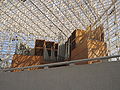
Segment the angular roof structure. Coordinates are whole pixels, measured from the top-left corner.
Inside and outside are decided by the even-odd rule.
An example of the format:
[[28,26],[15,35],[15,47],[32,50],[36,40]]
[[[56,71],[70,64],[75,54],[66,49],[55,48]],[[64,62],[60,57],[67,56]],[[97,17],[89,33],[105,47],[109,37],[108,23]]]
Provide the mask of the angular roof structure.
[[67,39],[75,29],[80,29],[85,30],[90,26],[94,29],[98,26],[102,24],[103,24],[104,28],[105,36],[105,40],[107,43],[109,55],[120,54],[120,0],[0,0],[0,55],[1,57],[5,57],[6,55],[10,55],[14,54],[14,50],[16,43],[16,41],[21,41],[26,43],[33,48],[34,44],[33,43],[35,39],[42,39],[59,42],[59,40],[61,40],[66,41]]

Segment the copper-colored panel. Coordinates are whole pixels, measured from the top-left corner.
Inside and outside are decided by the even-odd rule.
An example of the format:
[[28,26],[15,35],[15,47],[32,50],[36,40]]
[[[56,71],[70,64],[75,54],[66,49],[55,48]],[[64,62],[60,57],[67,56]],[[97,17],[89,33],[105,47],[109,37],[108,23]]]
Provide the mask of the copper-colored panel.
[[[12,68],[23,67],[35,65],[40,65],[45,63],[43,59],[43,56],[34,56],[20,55],[14,55],[13,57]],[[26,70],[33,70],[38,69],[40,68],[33,68],[29,69]],[[14,70],[14,72],[19,71],[23,71],[21,70]]]

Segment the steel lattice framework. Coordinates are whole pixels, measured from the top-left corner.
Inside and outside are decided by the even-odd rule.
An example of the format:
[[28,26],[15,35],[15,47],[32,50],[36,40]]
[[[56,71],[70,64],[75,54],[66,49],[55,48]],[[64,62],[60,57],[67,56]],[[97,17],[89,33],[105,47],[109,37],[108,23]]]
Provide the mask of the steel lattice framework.
[[22,41],[28,44],[29,46],[33,47],[34,45],[33,43],[35,39],[39,39],[52,40],[58,42],[59,42],[59,37],[62,36],[62,39],[65,41],[75,29],[85,29],[89,26],[91,25],[93,29],[102,24],[104,25],[105,39],[107,43],[109,55],[111,55],[120,54],[120,0],[0,0],[0,57],[5,57],[6,55],[10,55],[14,54],[15,46],[18,41]]

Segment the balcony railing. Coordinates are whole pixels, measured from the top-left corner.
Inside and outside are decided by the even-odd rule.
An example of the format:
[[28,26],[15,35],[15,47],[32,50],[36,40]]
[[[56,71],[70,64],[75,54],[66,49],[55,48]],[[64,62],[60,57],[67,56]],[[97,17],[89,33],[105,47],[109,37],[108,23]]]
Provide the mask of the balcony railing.
[[117,61],[120,60],[120,55],[113,55],[115,56],[110,56],[100,57],[88,59],[75,60],[62,62],[56,63],[47,64],[41,65],[30,66],[17,68],[10,68],[4,69],[0,69],[0,72],[4,72],[16,70],[23,70],[33,68],[47,68],[57,66],[69,65],[73,65],[80,62],[84,61],[88,61],[101,60],[104,62],[108,62],[110,58],[111,59],[117,59]]

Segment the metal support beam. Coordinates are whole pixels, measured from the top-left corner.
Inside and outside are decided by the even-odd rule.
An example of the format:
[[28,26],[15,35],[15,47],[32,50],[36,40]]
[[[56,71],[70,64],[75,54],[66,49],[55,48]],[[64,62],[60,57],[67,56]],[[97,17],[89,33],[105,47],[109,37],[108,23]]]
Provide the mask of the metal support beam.
[[99,22],[106,12],[118,1],[116,0],[104,11],[104,12],[94,23],[92,26],[93,28],[97,23],[98,22]]

